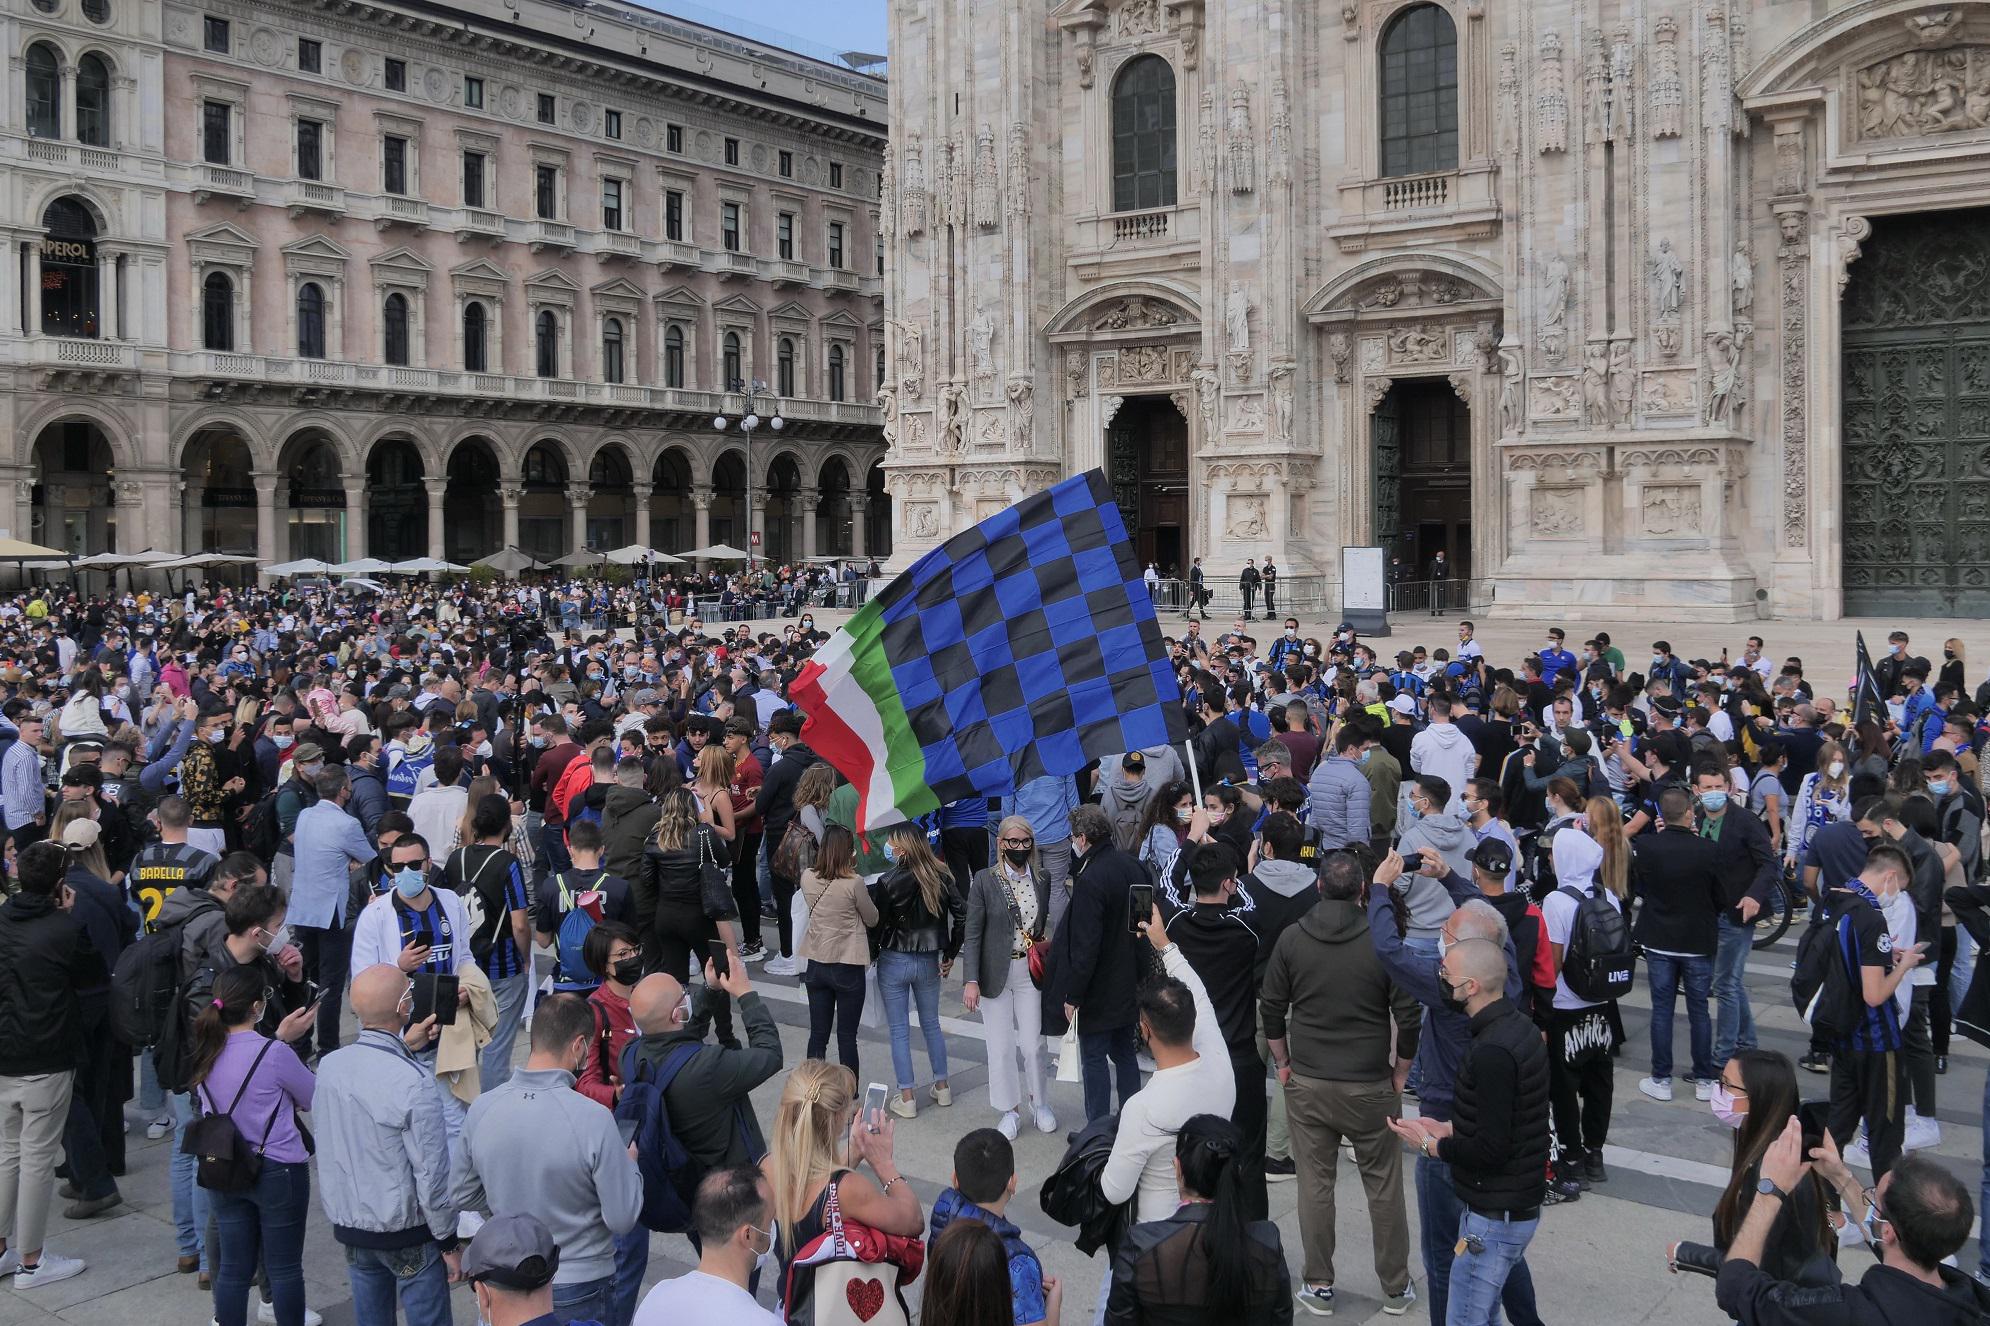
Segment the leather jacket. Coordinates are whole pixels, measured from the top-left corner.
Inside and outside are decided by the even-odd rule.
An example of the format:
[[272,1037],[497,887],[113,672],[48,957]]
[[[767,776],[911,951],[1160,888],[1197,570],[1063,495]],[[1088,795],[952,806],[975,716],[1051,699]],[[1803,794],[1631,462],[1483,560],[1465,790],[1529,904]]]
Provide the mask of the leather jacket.
[[894,866],[879,880],[873,892],[879,916],[877,928],[880,948],[913,953],[938,952],[949,963],[959,954],[964,938],[966,907],[949,874],[942,892],[945,917],[936,916],[926,907],[917,878],[908,867]]

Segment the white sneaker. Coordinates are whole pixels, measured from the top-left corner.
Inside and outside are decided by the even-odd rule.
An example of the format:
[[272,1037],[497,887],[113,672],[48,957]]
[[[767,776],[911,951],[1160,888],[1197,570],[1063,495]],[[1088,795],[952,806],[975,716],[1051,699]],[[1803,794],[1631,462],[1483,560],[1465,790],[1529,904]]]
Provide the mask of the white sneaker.
[[1842,1152],[1842,1159],[1847,1164],[1870,1169],[1871,1161],[1865,1133],[1862,1129],[1858,1138]]
[[1699,1079],[1694,1082],[1695,1098],[1700,1101],[1711,1101],[1718,1083],[1715,1079]]
[[21,1270],[21,1265],[18,1252],[10,1248],[0,1254],[0,1276],[11,1275]]
[[1003,1114],[998,1124],[998,1130],[1004,1137],[1013,1142],[1018,1136],[1020,1125],[1020,1117],[1017,1110],[1009,1110]]
[[81,1258],[66,1258],[44,1249],[40,1261],[32,1268],[24,1266],[14,1274],[14,1289],[23,1291],[37,1288],[77,1276],[86,1269],[86,1263]]
[[767,975],[786,977],[795,977],[800,973],[797,961],[790,957],[774,957],[768,959],[763,965],[763,973]]
[[1670,1077],[1662,1079],[1650,1077],[1646,1077],[1639,1080],[1638,1087],[1642,1093],[1655,1100],[1669,1102],[1674,1099],[1674,1091]]
[[152,1120],[148,1125],[146,1131],[147,1138],[151,1140],[160,1140],[172,1132],[175,1126],[174,1119],[169,1115]]
[[1909,1151],[1939,1147],[1941,1140],[1941,1131],[1938,1121],[1920,1116],[1910,1107],[1907,1113],[1903,1150]]
[[[277,1319],[273,1302],[269,1300],[260,1300],[256,1320],[269,1326],[275,1326]],[[322,1326],[322,1316],[306,1306],[304,1313],[304,1326]]]
[[1033,1110],[1033,1115],[1035,1126],[1041,1133],[1048,1134],[1055,1133],[1058,1128],[1058,1122],[1052,1110],[1047,1106],[1038,1103]]

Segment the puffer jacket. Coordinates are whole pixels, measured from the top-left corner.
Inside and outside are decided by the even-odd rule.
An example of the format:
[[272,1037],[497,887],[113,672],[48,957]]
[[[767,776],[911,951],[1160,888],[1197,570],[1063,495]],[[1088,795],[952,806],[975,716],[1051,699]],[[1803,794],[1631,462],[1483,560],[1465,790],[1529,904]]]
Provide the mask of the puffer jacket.
[[453,1238],[458,1212],[450,1196],[449,1152],[441,1104],[432,1071],[413,1058],[395,1035],[382,1030],[362,1030],[354,1043],[325,1056],[318,1066],[312,1118],[317,1131],[320,1199],[336,1240],[345,1246],[375,1249],[400,1249]]
[[50,897],[19,893],[0,904],[0,1076],[18,1077],[66,1071],[77,1066],[82,1023],[78,995],[81,990],[102,987],[109,979],[104,960],[89,943],[83,921]]
[[647,843],[654,833],[661,810],[642,788],[618,786],[608,789],[604,802],[601,828],[603,839],[603,863],[609,873],[625,880],[635,880],[640,872]]
[[964,941],[966,906],[948,875],[942,891],[942,903],[946,916],[937,916],[927,907],[917,879],[908,867],[895,866],[879,880],[873,891],[879,916],[878,935],[881,949],[912,953],[939,952],[944,961],[951,962],[958,954]]
[[1352,760],[1336,755],[1317,762],[1308,784],[1308,825],[1320,832],[1322,849],[1337,849],[1353,843],[1368,843],[1371,831],[1371,785],[1361,765]]

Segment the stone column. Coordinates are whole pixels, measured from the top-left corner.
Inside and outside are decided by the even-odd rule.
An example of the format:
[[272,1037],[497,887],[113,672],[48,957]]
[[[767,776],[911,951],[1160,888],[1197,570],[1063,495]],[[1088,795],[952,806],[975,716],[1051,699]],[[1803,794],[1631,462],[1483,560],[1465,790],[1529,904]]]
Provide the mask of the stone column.
[[[706,483],[693,486],[692,495],[695,510],[694,521],[694,545],[700,549],[710,544],[710,509],[713,499],[713,488]],[[695,565],[696,571],[701,574],[707,569],[707,560],[699,557]]]
[[[15,493],[15,512],[16,524],[12,536],[27,541],[36,541],[33,536],[33,498],[34,480],[29,473],[16,480]],[[47,537],[38,542],[48,543]]]
[[27,324],[23,329],[25,334],[32,335],[40,334],[43,326],[41,252],[39,240],[31,240],[28,246],[29,257],[28,276],[28,297],[26,303]]
[[143,508],[144,486],[140,480],[120,479],[114,484],[113,491],[119,550],[123,552],[137,552],[149,546]]
[[632,487],[632,499],[634,510],[634,533],[633,542],[646,547],[650,546],[651,532],[651,501],[653,493],[652,484],[638,483]]
[[819,492],[812,490],[803,490],[799,496],[803,519],[801,550],[794,560],[799,561],[817,555],[817,516],[821,498]]
[[276,502],[280,476],[273,472],[252,470],[251,475],[257,493],[257,557],[266,566],[280,560],[277,553]]
[[441,561],[444,557],[445,539],[443,502],[447,487],[447,479],[425,478],[422,483],[427,496],[428,510],[428,557]]
[[570,551],[576,553],[584,551],[586,547],[586,527],[588,508],[593,491],[585,484],[569,484],[566,493],[570,508]]
[[369,511],[367,482],[365,474],[347,474],[342,479],[346,495],[346,533],[344,543],[344,560],[356,561],[367,557]]
[[182,513],[182,525],[180,550],[183,556],[206,551],[203,545],[203,513],[204,487],[183,482],[179,486],[179,500]]
[[869,501],[869,493],[860,492],[851,494],[852,530],[851,553],[853,559],[867,557],[867,520]]
[[503,511],[503,543],[506,548],[516,548],[519,543],[519,508],[524,490],[519,486],[506,485],[499,488]]

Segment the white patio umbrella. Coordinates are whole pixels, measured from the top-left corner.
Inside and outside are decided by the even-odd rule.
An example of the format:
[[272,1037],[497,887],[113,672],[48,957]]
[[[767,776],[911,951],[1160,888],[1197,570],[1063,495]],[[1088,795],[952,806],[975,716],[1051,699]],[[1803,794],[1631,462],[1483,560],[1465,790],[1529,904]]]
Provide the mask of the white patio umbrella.
[[547,565],[514,547],[508,547],[472,562],[473,567],[487,567],[503,575],[511,576],[527,570],[538,571],[549,569]]
[[61,559],[61,564],[66,567],[72,564],[63,550],[44,546],[13,538],[0,538],[0,561],[19,561],[27,559]]
[[369,557],[338,563],[328,567],[328,574],[369,576],[387,572],[392,569],[391,564],[381,559]]
[[605,556],[595,551],[583,549],[554,560],[553,565],[562,567],[575,568],[598,566],[610,560]]
[[458,572],[467,571],[468,567],[438,559],[423,557],[399,562],[384,566],[380,569],[397,574],[421,574],[433,572]]
[[274,576],[323,575],[331,569],[330,564],[316,558],[305,558],[263,567],[265,573]]
[[647,563],[662,565],[672,565],[681,564],[681,559],[655,549],[633,544],[603,554],[610,562],[622,565],[637,565]]
[[252,555],[211,552],[188,555],[169,561],[153,564],[150,569],[165,571],[232,565],[245,565],[257,563],[258,558]]
[[717,544],[704,548],[691,550],[682,555],[686,560],[745,560],[750,556],[747,552],[725,544]]

